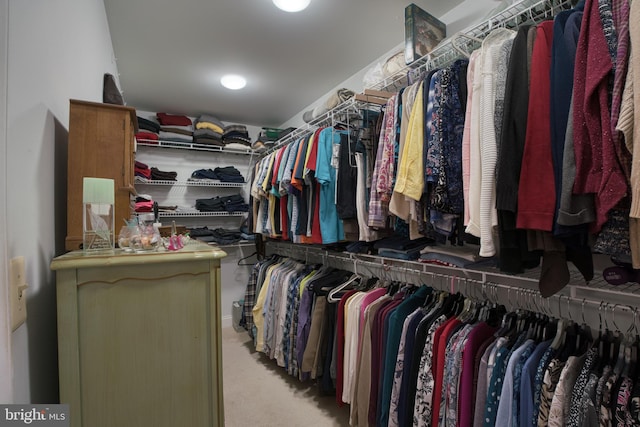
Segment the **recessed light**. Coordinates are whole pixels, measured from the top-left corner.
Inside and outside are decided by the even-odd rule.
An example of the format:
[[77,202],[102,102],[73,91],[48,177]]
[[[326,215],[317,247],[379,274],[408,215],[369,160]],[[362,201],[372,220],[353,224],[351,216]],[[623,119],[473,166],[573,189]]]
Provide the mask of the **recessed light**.
[[223,86],[229,89],[234,90],[238,90],[244,88],[246,85],[246,79],[239,75],[229,74],[223,76],[220,81]]
[[290,12],[298,12],[304,10],[309,4],[311,0],[273,0],[273,3],[279,8],[285,11]]

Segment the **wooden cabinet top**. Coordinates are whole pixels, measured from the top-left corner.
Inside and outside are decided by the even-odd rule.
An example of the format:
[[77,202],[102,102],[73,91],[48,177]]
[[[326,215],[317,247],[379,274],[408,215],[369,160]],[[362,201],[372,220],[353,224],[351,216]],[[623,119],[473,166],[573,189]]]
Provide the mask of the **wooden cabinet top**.
[[123,266],[157,263],[184,262],[192,261],[221,259],[227,255],[224,251],[217,247],[209,245],[204,243],[192,241],[182,249],[178,251],[152,252],[144,253],[126,253],[120,249],[116,249],[113,253],[99,254],[86,254],[82,251],[73,251],[57,257],[53,259],[50,266],[52,270],[57,270],[81,268],[96,267]]
[[87,101],[84,100],[70,99],[70,103],[71,107],[75,106],[95,108],[97,109],[110,110],[115,111],[128,112],[130,116],[131,120],[134,125],[136,132],[137,130],[137,117],[135,108],[130,106],[124,106],[112,104]]

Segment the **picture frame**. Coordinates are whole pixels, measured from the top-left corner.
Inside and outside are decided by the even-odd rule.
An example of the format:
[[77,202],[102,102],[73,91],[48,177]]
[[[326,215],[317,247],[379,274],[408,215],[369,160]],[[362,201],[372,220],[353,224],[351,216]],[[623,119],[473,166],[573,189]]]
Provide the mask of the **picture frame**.
[[424,56],[431,52],[446,36],[446,24],[445,24],[418,6],[412,3],[405,8],[405,62],[407,65]]

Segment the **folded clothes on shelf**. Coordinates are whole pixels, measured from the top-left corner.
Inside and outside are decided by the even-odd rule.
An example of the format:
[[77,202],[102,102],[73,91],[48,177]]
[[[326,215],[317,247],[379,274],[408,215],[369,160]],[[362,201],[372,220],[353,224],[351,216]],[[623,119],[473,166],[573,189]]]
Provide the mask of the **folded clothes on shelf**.
[[173,133],[180,134],[188,136],[193,136],[194,132],[193,133],[193,128],[190,124],[189,126],[162,126],[160,130],[164,132],[168,132]]
[[213,231],[213,237],[215,242],[219,244],[229,244],[236,243],[240,241],[242,237],[242,233],[238,230],[234,230],[218,228]]
[[218,178],[214,171],[211,169],[199,169],[195,171],[194,171],[189,179],[190,180],[218,180]]
[[229,142],[223,141],[224,143],[224,149],[227,150],[241,150],[245,151],[249,148],[251,148],[250,143],[249,145],[242,143],[233,142]]
[[153,180],[170,181],[176,181],[177,176],[177,172],[173,171],[162,171],[158,169],[155,167],[151,167],[151,179]]
[[147,179],[151,179],[151,171],[148,165],[138,161],[136,161],[134,167],[134,172],[135,176],[138,176]]
[[417,260],[420,256],[420,247],[410,248],[412,249],[401,250],[386,248],[382,248],[378,250],[378,255],[384,257],[405,260]]
[[238,144],[246,147],[250,147],[251,145],[251,141],[248,137],[232,136],[225,136],[227,135],[223,136],[222,140],[225,145],[225,147],[230,144]]
[[146,201],[137,201],[135,204],[135,209],[134,207],[135,212],[152,212],[153,208],[153,201],[148,201],[144,200]]
[[147,131],[140,131],[135,134],[136,141],[137,140],[154,141],[158,141],[159,137],[158,133]]
[[222,168],[218,167],[213,170],[209,169],[199,169],[194,171],[189,179],[193,181],[196,180],[219,180],[220,182],[235,183],[244,183],[244,178],[241,174],[236,168],[230,166],[228,167],[224,167]]
[[244,178],[238,169],[232,166],[225,167],[215,167],[214,172],[222,182],[244,182]]
[[222,141],[222,134],[211,129],[207,128],[202,128],[204,129],[196,129],[193,133],[194,139],[205,138],[209,138]]
[[194,125],[196,129],[210,129],[220,134],[224,133],[224,125],[219,119],[214,116],[206,114],[202,114],[194,121]]
[[373,253],[373,242],[358,241],[347,244],[345,250],[352,253],[371,254]]
[[196,199],[196,210],[203,212],[227,212],[231,213],[236,212],[248,212],[249,207],[240,194],[222,197],[218,196],[213,198],[205,199]]
[[222,138],[225,145],[233,143],[238,144],[249,146],[251,145],[251,141],[246,127],[247,126],[235,124],[231,124],[233,125],[228,125],[224,128],[224,132]]
[[186,116],[182,115],[174,115],[160,112],[160,113],[155,114],[160,124],[164,126],[190,126],[193,124],[190,118]]
[[162,129],[159,133],[159,139],[165,141],[184,142],[188,143],[193,142],[193,137],[188,135],[181,134],[181,133],[170,132],[162,131]]
[[193,181],[202,180],[217,180],[221,182],[230,182],[239,183],[244,182],[244,178],[238,169],[231,166],[221,168],[219,167],[212,170],[210,169],[200,169],[193,171],[189,180]]
[[237,243],[242,240],[251,240],[245,238],[246,234],[239,230],[235,229],[216,228],[212,230],[205,226],[200,228],[193,228],[189,229],[189,235],[193,238],[208,243],[216,243],[221,245]]
[[150,120],[137,116],[138,129],[142,130],[146,130],[156,134],[160,132],[160,126],[157,122]]
[[433,242],[433,240],[426,238],[422,238],[411,240],[407,237],[395,236],[384,238],[379,240],[374,243],[374,248],[379,250],[386,249],[398,250],[403,251],[418,248],[422,249],[427,245]]
[[207,236],[212,236],[213,232],[208,227],[204,226],[204,227],[189,228],[189,235],[194,238],[197,238]]

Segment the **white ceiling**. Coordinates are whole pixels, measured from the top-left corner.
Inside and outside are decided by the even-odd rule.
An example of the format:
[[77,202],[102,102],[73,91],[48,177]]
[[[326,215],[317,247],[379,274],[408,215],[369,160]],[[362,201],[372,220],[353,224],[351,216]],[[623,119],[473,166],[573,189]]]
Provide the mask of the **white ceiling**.
[[[270,0],[104,0],[124,98],[127,104],[141,110],[184,114],[194,116],[204,113],[212,114],[224,121],[259,126],[278,126],[404,40],[404,9],[411,0],[312,0],[307,10],[297,13],[287,13],[276,8]],[[463,1],[414,0],[412,1],[438,18]],[[243,74],[249,80],[246,89],[231,91],[222,87],[218,80],[225,73]]]

